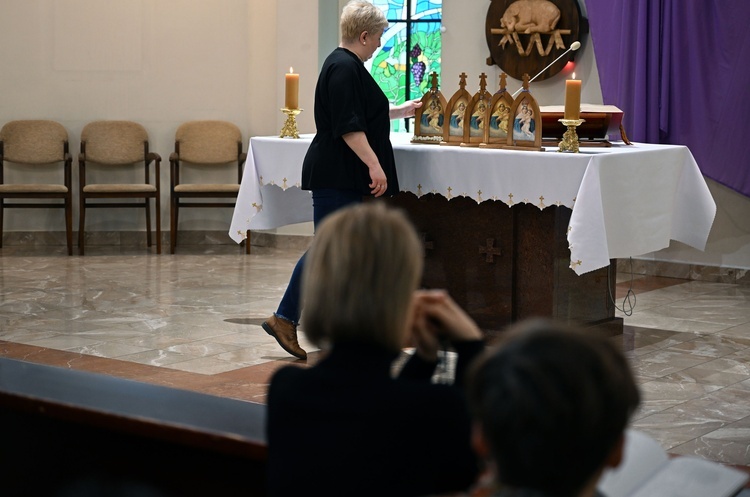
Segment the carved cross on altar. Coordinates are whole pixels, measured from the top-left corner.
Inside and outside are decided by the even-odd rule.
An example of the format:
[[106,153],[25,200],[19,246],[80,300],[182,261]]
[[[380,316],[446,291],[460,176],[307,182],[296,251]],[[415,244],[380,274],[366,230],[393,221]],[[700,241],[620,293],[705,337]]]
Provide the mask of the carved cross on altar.
[[524,73],[523,78],[523,90],[528,91],[529,89],[530,78],[528,74],[529,73]]
[[485,73],[481,73],[480,76],[480,94],[482,95],[485,93],[487,84],[486,79],[487,81],[487,77]]
[[495,240],[494,238],[486,238],[486,246],[479,246],[479,254],[483,254],[486,255],[486,259],[485,259],[487,263],[493,263],[495,254],[500,257],[501,253],[500,249],[494,246]]
[[434,248],[434,242],[430,241],[427,241],[427,233],[423,232],[420,232],[419,234],[422,242],[423,252],[423,257],[427,256],[426,255],[426,251],[429,250],[433,250]]

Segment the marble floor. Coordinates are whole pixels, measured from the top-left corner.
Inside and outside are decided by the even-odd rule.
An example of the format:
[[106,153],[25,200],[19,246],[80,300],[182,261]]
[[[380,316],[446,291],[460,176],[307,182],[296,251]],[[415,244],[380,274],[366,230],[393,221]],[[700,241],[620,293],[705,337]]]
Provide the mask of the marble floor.
[[[181,246],[176,255],[155,255],[143,249],[122,251],[91,246],[84,257],[63,255],[65,250],[47,247],[36,249],[7,247],[0,249],[0,356],[104,374],[263,403],[269,378],[278,367],[297,361],[283,352],[259,325],[275,309],[301,250],[255,247],[249,256],[240,246]],[[623,345],[642,390],[644,401],[634,420],[634,427],[652,435],[672,454],[688,454],[732,464],[750,466],[750,286],[618,274],[617,301],[622,308],[627,291],[632,288],[636,301],[632,313],[624,307],[625,332],[614,339]],[[301,334],[301,344],[311,353],[307,365],[315,363],[318,355]]]

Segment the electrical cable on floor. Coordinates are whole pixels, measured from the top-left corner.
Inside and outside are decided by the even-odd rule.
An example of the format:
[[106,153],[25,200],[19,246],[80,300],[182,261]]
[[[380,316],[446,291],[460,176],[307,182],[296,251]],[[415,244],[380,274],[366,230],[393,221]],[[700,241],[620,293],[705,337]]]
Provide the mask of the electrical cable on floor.
[[[633,281],[634,277],[633,266],[633,262],[632,258],[629,258],[630,268],[630,284],[622,303],[622,307],[618,307],[612,294],[611,290],[612,286],[610,281],[607,286],[610,300],[615,309],[621,312],[626,316],[632,316],[636,303],[636,296],[633,290]],[[608,280],[609,278],[609,273],[608,274]]]

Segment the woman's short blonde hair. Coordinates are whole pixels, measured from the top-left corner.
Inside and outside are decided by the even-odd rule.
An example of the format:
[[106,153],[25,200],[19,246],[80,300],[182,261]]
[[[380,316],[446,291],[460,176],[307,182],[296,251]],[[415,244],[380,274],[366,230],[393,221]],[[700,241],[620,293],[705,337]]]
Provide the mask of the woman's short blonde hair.
[[309,340],[321,347],[328,347],[337,342],[355,342],[377,345],[395,351],[404,347],[407,318],[413,293],[416,289],[422,274],[422,248],[412,224],[400,210],[387,207],[380,201],[368,201],[363,204],[344,208],[328,216],[319,226],[313,244],[306,257],[302,283],[303,316],[302,325]]
[[357,40],[362,32],[366,31],[373,35],[381,32],[388,26],[388,22],[382,11],[371,3],[363,0],[352,0],[347,3],[343,9],[340,21],[340,27],[342,40],[346,42],[352,42]]

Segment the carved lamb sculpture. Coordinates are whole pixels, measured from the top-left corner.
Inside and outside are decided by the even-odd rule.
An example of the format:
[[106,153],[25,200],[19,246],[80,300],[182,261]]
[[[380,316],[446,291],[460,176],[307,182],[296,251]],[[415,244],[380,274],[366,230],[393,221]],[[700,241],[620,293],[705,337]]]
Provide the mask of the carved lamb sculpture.
[[543,32],[549,32],[554,30],[560,18],[560,12],[557,6],[548,0],[517,0],[508,6],[501,19],[501,27],[506,28],[510,32],[528,33]]

